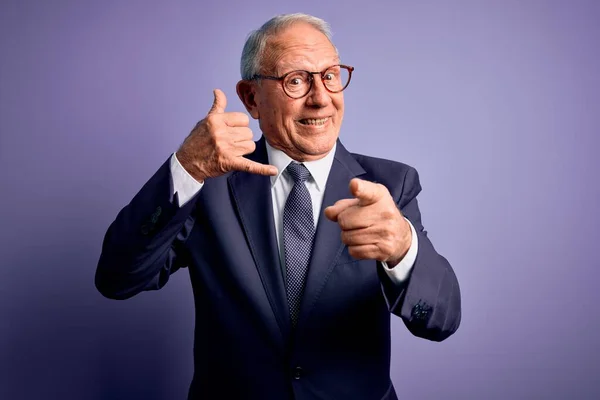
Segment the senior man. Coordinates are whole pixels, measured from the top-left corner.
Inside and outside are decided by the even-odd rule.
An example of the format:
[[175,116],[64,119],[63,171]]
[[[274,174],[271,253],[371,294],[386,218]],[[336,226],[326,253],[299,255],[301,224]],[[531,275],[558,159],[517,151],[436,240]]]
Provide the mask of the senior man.
[[251,117],[258,120],[263,137],[254,143],[246,113],[227,112],[224,92],[215,89],[213,107],[126,207],[122,209],[106,233],[96,275],[96,287],[106,298],[127,299],[143,291],[161,289],[176,270],[187,266],[194,291],[196,317],[194,356],[195,370],[188,399],[397,399],[390,377],[390,312],[400,317],[415,336],[441,342],[457,330],[461,314],[459,285],[449,262],[435,250],[424,229],[416,199],[421,188],[416,170],[406,164],[349,153],[338,140],[344,112],[343,90],[349,85],[354,67],[342,65],[325,21],[302,13],[276,16],[250,35],[243,49],[241,64],[242,79],[237,85],[237,93]]

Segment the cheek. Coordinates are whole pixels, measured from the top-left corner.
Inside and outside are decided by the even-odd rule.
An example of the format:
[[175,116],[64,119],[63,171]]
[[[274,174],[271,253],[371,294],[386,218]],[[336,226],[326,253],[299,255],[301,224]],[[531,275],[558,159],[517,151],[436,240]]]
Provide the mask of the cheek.
[[283,98],[273,94],[265,98],[264,98],[260,105],[261,124],[265,128],[273,132],[284,133],[282,132],[292,133],[296,131],[295,121],[302,109],[302,102],[295,102],[287,97]]
[[262,122],[270,126],[276,124],[277,118],[277,110],[275,106],[272,102],[268,101],[263,101],[260,105],[260,113]]
[[337,99],[334,99],[333,103],[335,108],[336,108],[337,114],[338,119],[341,121],[343,117],[344,111],[344,104],[343,97],[341,97]]
[[282,124],[286,125],[288,127],[292,127],[295,125],[295,121],[300,112],[301,107],[296,107],[294,104],[286,103],[278,110],[278,117]]
[[261,129],[266,132],[273,138],[278,137],[277,140],[281,141],[284,132],[289,132],[293,127],[293,120],[288,119],[285,110],[281,108],[281,104],[265,103],[261,112]]
[[268,118],[271,124],[277,124],[286,123],[292,113],[290,105],[283,99],[277,99],[270,102],[265,102],[263,105],[263,111],[264,115]]

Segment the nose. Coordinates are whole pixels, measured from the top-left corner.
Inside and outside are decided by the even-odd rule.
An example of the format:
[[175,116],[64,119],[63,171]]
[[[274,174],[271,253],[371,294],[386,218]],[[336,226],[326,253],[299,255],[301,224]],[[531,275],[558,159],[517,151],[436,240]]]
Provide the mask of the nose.
[[319,74],[313,74],[313,84],[311,89],[307,96],[306,102],[308,106],[319,108],[325,107],[331,103],[331,94],[325,87],[321,77]]

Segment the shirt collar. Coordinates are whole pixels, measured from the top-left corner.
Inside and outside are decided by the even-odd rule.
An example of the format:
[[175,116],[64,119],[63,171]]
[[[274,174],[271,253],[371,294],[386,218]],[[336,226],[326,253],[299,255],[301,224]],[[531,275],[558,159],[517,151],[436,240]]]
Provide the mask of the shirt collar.
[[[312,161],[305,161],[303,163],[309,171],[316,185],[319,192],[324,191],[327,180],[333,161],[335,154],[337,144],[337,140],[336,142],[328,154],[324,157],[318,160]],[[275,184],[290,163],[294,160],[282,151],[274,148],[265,140],[265,143],[268,156],[269,164],[275,166],[278,171],[278,176],[270,176],[271,182],[271,187]]]

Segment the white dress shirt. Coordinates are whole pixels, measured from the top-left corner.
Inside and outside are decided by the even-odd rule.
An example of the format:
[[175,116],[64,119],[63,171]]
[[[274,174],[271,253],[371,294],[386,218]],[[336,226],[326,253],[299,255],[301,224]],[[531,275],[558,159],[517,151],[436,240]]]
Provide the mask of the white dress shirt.
[[[265,141],[268,156],[269,164],[275,166],[279,172],[277,176],[271,176],[271,189],[276,235],[278,242],[281,265],[285,266],[283,242],[283,212],[286,200],[295,182],[286,170],[289,163],[293,161],[288,155],[281,151],[272,147]],[[302,162],[309,171],[311,176],[304,182],[310,194],[313,207],[314,224],[316,228],[321,212],[321,208],[327,180],[335,156],[336,144],[325,157],[315,161]],[[182,167],[177,158],[174,152],[170,161],[173,194],[178,193],[179,207],[183,206],[201,190],[203,183],[196,180]],[[412,234],[412,243],[407,253],[398,265],[390,269],[385,262],[380,263],[392,281],[397,284],[401,284],[407,279],[415,261],[418,249],[418,238],[412,224],[407,218]]]

